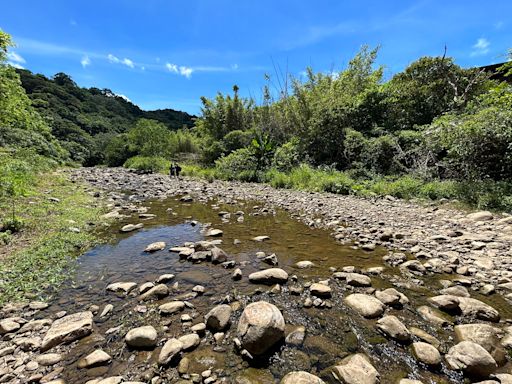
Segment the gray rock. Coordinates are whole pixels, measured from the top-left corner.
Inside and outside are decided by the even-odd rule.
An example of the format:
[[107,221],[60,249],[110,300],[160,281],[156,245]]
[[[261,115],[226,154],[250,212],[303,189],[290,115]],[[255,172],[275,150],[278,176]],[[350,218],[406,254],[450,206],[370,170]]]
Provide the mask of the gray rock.
[[449,350],[445,357],[448,367],[454,370],[460,370],[467,374],[480,377],[485,377],[495,372],[497,365],[492,356],[481,346],[470,341],[463,341],[449,349]]
[[380,316],[384,312],[385,306],[381,301],[374,297],[369,295],[356,293],[348,296],[344,299],[345,304],[349,306],[356,311],[361,315],[368,318],[374,318]]
[[158,358],[158,363],[161,365],[166,365],[170,363],[181,351],[183,347],[183,343],[176,338],[172,338],[167,341],[162,348]]
[[93,352],[82,359],[78,361],[78,368],[88,368],[108,364],[112,360],[111,356],[102,350],[98,349]]
[[423,342],[416,342],[412,344],[412,350],[413,354],[417,360],[424,364],[432,366],[438,366],[441,362],[441,356],[438,350],[433,346],[427,343]]
[[127,333],[125,337],[125,341],[130,347],[137,348],[151,348],[156,346],[157,340],[157,332],[154,327],[150,326],[143,326],[136,328],[132,329]]
[[351,384],[375,384],[379,383],[379,374],[370,362],[367,356],[363,354],[354,354],[343,359],[340,364],[335,366],[333,370],[333,374],[340,383]]
[[271,268],[255,272],[249,275],[249,279],[251,283],[268,284],[268,285],[277,283],[280,284],[285,283],[288,279],[288,274],[283,270],[279,268]]
[[401,321],[396,317],[392,315],[388,315],[390,316],[385,316],[377,321],[376,327],[387,336],[397,341],[402,342],[407,342],[411,340],[411,335],[409,331]]
[[53,322],[51,327],[46,334],[41,345],[41,351],[44,352],[62,343],[69,343],[84,337],[92,333],[93,313],[89,311],[68,315]]
[[230,321],[230,317],[232,312],[232,308],[227,304],[223,304],[213,308],[205,317],[205,321],[207,328],[211,329],[216,332],[223,331],[229,327]]

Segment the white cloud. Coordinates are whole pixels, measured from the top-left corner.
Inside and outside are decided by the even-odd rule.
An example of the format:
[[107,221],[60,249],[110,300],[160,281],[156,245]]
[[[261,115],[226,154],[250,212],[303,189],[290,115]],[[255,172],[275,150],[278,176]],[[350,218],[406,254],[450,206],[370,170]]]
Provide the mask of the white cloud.
[[91,62],[91,61],[88,55],[85,55],[80,62],[83,67],[85,68],[92,63]]
[[19,63],[23,64],[26,63],[26,60],[21,56],[15,52],[8,52],[7,55],[8,60],[15,63]]
[[108,60],[112,63],[119,63],[120,61],[117,57],[112,54],[108,54],[108,57],[107,55]]
[[178,70],[178,66],[176,64],[166,63],[165,67],[171,72],[176,73],[180,72]]
[[8,62],[6,63],[13,67],[19,69],[26,69],[23,66],[17,63],[13,62]]
[[193,69],[189,67],[181,66],[179,67],[180,73],[180,74],[186,77],[186,78],[190,78],[193,72]]
[[122,60],[122,64],[123,64],[131,68],[134,68],[134,64],[133,61],[127,58],[125,58]]
[[480,56],[485,55],[490,52],[489,51],[490,42],[485,38],[479,38],[476,43],[472,46],[473,50],[471,53],[471,56]]

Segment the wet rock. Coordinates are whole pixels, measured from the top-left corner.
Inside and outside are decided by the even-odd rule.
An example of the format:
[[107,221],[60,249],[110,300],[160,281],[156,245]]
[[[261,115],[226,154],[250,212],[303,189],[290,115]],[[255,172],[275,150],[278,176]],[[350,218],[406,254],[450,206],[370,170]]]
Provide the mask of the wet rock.
[[291,372],[284,376],[280,382],[280,384],[325,384],[325,382],[316,376],[306,372],[302,371],[294,371],[296,372]]
[[106,288],[107,291],[111,291],[116,293],[120,293],[127,294],[137,287],[137,284],[133,282],[117,282],[115,283],[109,284]]
[[156,242],[149,244],[145,249],[144,251],[147,252],[151,253],[165,249],[166,245],[166,243],[164,242]]
[[44,352],[62,343],[69,343],[84,337],[92,333],[93,313],[89,311],[68,315],[53,322],[51,327],[46,334],[41,345],[41,351]]
[[169,295],[169,288],[164,284],[159,284],[154,287],[150,289],[139,297],[139,300],[142,301],[156,299],[160,299]]
[[239,320],[237,331],[238,336],[241,342],[243,348],[253,355],[262,355],[271,349],[278,342],[284,338],[285,322],[280,310],[272,304],[263,301],[259,301],[248,305],[244,310]]
[[217,264],[227,261],[228,257],[227,253],[221,249],[217,247],[213,247],[210,252],[211,252],[211,259],[212,263]]
[[385,316],[377,321],[376,328],[387,336],[397,341],[402,342],[407,342],[411,340],[411,335],[409,331],[401,321],[396,317],[392,315],[388,315],[390,316]]
[[347,284],[356,287],[366,287],[371,286],[371,278],[365,275],[360,274],[356,273],[347,273],[346,278],[346,280]]
[[183,357],[180,361],[177,368],[179,374],[183,375],[187,373],[189,369],[190,364],[190,360],[186,357]]
[[433,366],[438,366],[441,362],[441,356],[438,350],[433,346],[427,343],[423,342],[416,342],[412,344],[412,352],[415,358],[422,363],[428,365]]
[[344,303],[349,306],[357,312],[364,317],[370,318],[374,318],[380,316],[384,312],[385,306],[381,301],[374,297],[369,295],[356,293],[348,296],[344,299]]
[[142,294],[143,294],[148,291],[155,286],[155,284],[151,282],[147,282],[142,284],[139,286],[139,293]]
[[363,354],[354,354],[343,359],[340,364],[334,367],[333,374],[339,382],[347,384],[375,384],[379,382],[379,374],[370,362],[367,356]]
[[29,303],[29,308],[33,310],[40,310],[45,309],[48,307],[48,303],[44,302],[34,301]]
[[303,344],[305,337],[306,330],[304,326],[298,326],[288,334],[285,339],[286,344],[296,346],[300,346]]
[[446,361],[449,368],[455,370],[460,370],[467,374],[480,377],[485,377],[495,372],[497,365],[495,361],[489,353],[481,346],[470,341],[463,341],[452,347],[445,356]]
[[143,228],[144,224],[143,223],[139,223],[137,224],[128,224],[122,227],[120,231],[123,232],[130,232]]
[[434,324],[441,326],[445,326],[453,323],[448,319],[443,314],[436,310],[428,306],[421,306],[417,308],[417,312],[419,313],[422,318],[431,323]]
[[229,327],[232,310],[231,306],[226,304],[222,304],[213,308],[205,317],[205,321],[207,328],[208,328],[214,331],[223,331]]
[[205,236],[210,237],[219,237],[223,236],[223,231],[219,229],[209,229],[205,234]]
[[160,352],[158,359],[158,364],[163,365],[168,365],[181,351],[183,347],[183,343],[175,338],[171,338],[165,343]]
[[330,298],[332,294],[332,291],[330,287],[326,285],[318,283],[315,283],[310,286],[310,293],[315,296],[323,298]]
[[162,283],[166,283],[174,279],[175,277],[175,275],[173,274],[162,274],[164,275],[160,275],[156,281],[156,283],[160,284]]
[[199,334],[203,334],[205,332],[206,328],[206,324],[204,323],[199,323],[194,325],[189,329],[193,332],[195,332]]
[[178,339],[182,344],[182,350],[189,350],[194,348],[198,346],[200,342],[200,338],[198,334],[194,333],[186,335],[185,335],[178,338]]
[[157,340],[157,332],[154,327],[150,326],[143,326],[136,328],[132,329],[127,333],[125,337],[125,341],[128,346],[135,348],[151,348],[156,346]]
[[98,349],[93,352],[82,359],[78,361],[78,368],[88,368],[107,364],[111,362],[112,357],[102,350]]
[[462,316],[470,317],[474,317],[483,320],[495,322],[498,322],[500,318],[499,312],[495,309],[479,300],[471,298],[464,298],[460,297],[459,300],[459,306]]
[[185,303],[182,301],[173,301],[161,305],[158,307],[160,314],[165,315],[171,315],[178,312],[182,311],[185,307]]
[[496,362],[500,365],[506,364],[506,350],[501,346],[497,331],[495,328],[487,324],[463,324],[454,326],[455,342],[470,341],[480,345],[489,352]]
[[438,295],[440,296],[431,297],[426,300],[434,306],[442,310],[447,311],[451,311],[455,310],[459,308],[459,298],[455,296],[451,295]]
[[249,275],[249,279],[251,283],[267,284],[269,285],[277,283],[281,284],[286,282],[288,279],[288,274],[283,270],[279,268],[271,268],[255,272]]
[[376,298],[380,300],[383,304],[394,307],[400,307],[405,305],[409,303],[408,298],[402,293],[393,288],[389,288],[382,291],[376,291],[375,294]]
[[271,237],[264,235],[260,235],[262,236],[257,236],[252,238],[253,241],[260,242],[267,240],[271,239],[269,238]]
[[107,304],[103,309],[100,315],[100,318],[106,317],[108,315],[112,312],[114,307],[113,306],[112,304]]
[[313,262],[305,260],[306,261],[300,261],[295,264],[296,267],[300,269],[305,269],[315,267],[315,265]]
[[240,280],[242,277],[243,276],[242,271],[240,268],[235,269],[232,275],[232,279],[235,280]]
[[456,286],[448,287],[441,290],[440,293],[444,295],[451,295],[461,297],[470,297],[470,295],[468,291],[465,287],[458,285]]
[[274,266],[278,265],[278,260],[276,254],[272,254],[270,255],[265,257],[261,260],[267,264]]

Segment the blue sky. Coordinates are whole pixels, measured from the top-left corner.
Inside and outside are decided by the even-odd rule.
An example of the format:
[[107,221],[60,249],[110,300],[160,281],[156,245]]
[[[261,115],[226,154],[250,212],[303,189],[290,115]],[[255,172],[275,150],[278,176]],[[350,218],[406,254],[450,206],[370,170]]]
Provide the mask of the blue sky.
[[0,17],[0,28],[12,35],[18,46],[10,54],[11,63],[50,76],[58,72],[68,73],[80,86],[106,88],[125,96],[144,109],[171,108],[199,113],[201,96],[213,97],[217,91],[229,92],[234,84],[239,85],[241,94],[259,99],[266,74],[274,75],[276,66],[298,77],[305,67],[311,66],[318,71],[342,69],[363,44],[382,46],[378,62],[386,66],[386,76],[391,76],[422,55],[442,55],[445,43],[458,64],[468,67],[505,61],[507,50],[512,47],[512,0],[498,0],[488,3],[471,0],[389,0],[385,1],[321,0],[310,1],[290,0],[189,0],[185,1],[163,0],[73,0],[18,0],[3,2]]

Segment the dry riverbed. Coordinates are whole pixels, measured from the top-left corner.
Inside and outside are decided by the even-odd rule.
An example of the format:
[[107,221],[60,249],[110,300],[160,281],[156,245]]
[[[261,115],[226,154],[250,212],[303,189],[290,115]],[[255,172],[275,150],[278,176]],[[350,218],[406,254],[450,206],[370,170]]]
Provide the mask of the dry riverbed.
[[71,172],[70,178],[90,183],[110,205],[109,220],[116,219],[110,231],[116,234],[109,244],[96,247],[81,257],[68,283],[45,302],[4,305],[0,322],[0,383],[78,383],[103,384],[127,382],[160,383],[314,384],[327,383],[479,383],[512,383],[512,365],[508,358],[512,347],[511,266],[512,217],[481,212],[472,214],[438,206],[423,206],[393,199],[369,199],[274,189],[264,185],[188,179],[178,180],[159,175],[138,175],[123,169],[81,169]]

